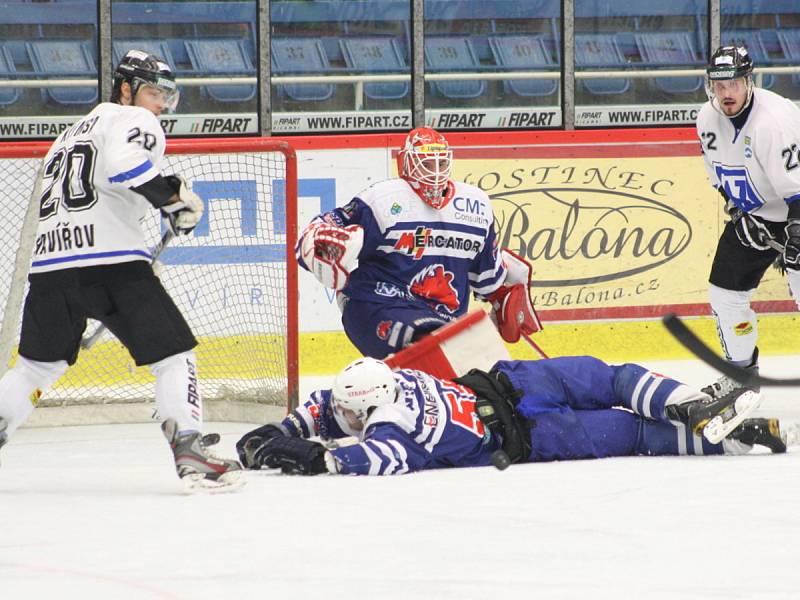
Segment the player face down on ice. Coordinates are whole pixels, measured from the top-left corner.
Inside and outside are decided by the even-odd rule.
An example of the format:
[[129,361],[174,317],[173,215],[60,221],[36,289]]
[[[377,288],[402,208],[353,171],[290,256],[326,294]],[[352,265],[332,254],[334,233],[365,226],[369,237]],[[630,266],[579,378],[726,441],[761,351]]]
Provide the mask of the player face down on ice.
[[717,399],[636,364],[609,365],[594,357],[580,356],[531,361],[499,361],[488,373],[475,370],[452,381],[436,378],[420,371],[401,369],[392,373],[383,362],[368,357],[354,362],[336,377],[332,389],[314,391],[307,402],[278,423],[267,424],[244,435],[236,445],[241,461],[248,469],[279,468],[285,473],[318,474],[392,475],[437,468],[505,465],[493,458],[502,450],[512,463],[631,456],[744,454],[759,444],[778,454],[799,441],[798,426],[773,419],[749,417],[761,402],[758,393],[743,388]]

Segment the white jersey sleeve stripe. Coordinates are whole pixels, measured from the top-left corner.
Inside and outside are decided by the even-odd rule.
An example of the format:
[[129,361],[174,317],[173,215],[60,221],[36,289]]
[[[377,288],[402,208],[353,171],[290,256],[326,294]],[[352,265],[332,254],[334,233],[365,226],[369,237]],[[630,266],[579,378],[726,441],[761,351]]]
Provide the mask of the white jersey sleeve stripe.
[[153,168],[152,162],[148,159],[139,165],[128,171],[109,177],[109,183],[121,183],[135,178]]

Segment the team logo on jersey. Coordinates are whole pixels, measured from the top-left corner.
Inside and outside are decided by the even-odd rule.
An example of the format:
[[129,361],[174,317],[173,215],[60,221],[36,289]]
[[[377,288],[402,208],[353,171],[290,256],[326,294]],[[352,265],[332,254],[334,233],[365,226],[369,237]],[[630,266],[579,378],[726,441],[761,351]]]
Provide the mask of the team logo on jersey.
[[452,283],[455,274],[446,270],[442,264],[432,264],[415,275],[409,286],[411,293],[436,304],[436,308],[442,306],[450,312],[456,311],[459,306],[458,294]]
[[384,340],[388,339],[389,334],[390,334],[393,322],[390,320],[385,321],[380,321],[376,329],[376,334],[379,339]]
[[740,336],[744,336],[749,334],[753,332],[753,327],[752,322],[746,321],[735,325],[734,330],[735,335]]
[[400,297],[401,298],[406,296],[405,290],[395,285],[386,282],[378,281],[376,283],[375,294],[385,297],[392,298]]
[[718,180],[729,198],[740,208],[746,212],[751,212],[760,207],[765,203],[753,184],[746,167],[727,167],[716,163],[714,167]]
[[477,239],[473,239],[457,236],[434,233],[430,227],[418,226],[413,232],[407,231],[401,233],[394,246],[395,250],[406,254],[416,260],[421,259],[427,248],[448,249],[477,253],[481,250],[481,242]]

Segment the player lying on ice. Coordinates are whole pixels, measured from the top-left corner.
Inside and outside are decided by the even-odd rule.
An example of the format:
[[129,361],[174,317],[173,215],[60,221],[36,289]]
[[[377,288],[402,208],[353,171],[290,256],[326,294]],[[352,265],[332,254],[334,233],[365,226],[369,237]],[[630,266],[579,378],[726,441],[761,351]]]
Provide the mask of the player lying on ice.
[[[265,425],[242,436],[236,447],[246,469],[281,468],[285,473],[314,474],[324,473],[388,475],[445,467],[497,466],[503,469],[509,462],[530,462],[637,455],[676,455],[745,454],[757,443],[778,454],[800,441],[798,426],[781,424],[777,419],[747,418],[761,400],[755,391],[740,388],[716,400],[677,381],[652,372],[637,364],[609,365],[593,357],[581,356],[532,361],[500,361],[487,373],[475,369],[449,382],[412,369],[392,372],[384,362],[370,358],[357,359],[336,376],[332,389],[315,391],[307,402],[278,423]],[[353,436],[359,440],[348,445],[334,441]],[[305,439],[318,436],[324,443]]]

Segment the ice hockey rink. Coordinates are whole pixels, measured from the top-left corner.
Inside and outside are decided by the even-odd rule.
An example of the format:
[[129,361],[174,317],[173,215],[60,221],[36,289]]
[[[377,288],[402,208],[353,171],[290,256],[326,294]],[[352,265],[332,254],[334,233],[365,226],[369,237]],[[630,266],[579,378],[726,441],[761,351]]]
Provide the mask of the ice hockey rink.
[[[3,450],[0,477],[0,596],[4,599],[124,599],[323,598],[327,600],[363,598],[472,598],[795,600],[800,594],[800,447],[784,455],[753,454],[742,457],[640,457],[511,466],[506,472],[488,468],[432,471],[389,478],[307,477],[249,473],[247,486],[233,494],[185,496],[172,468],[170,453],[156,424],[21,429]],[[800,422],[800,389],[768,388],[760,412]],[[648,363],[650,367],[700,386],[717,375],[695,362]],[[782,377],[797,376],[800,357],[763,357],[762,374]],[[224,423],[206,426],[223,434],[221,453],[232,454],[235,440],[253,425]]]

